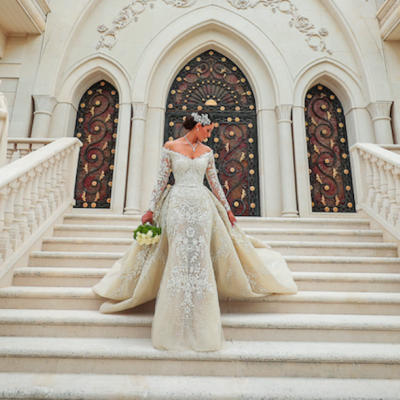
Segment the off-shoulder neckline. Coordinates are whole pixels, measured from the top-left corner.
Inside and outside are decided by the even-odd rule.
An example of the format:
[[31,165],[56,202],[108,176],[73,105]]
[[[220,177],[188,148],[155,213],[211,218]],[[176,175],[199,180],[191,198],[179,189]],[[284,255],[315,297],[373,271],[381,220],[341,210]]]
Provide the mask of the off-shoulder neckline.
[[195,157],[196,158],[191,158],[188,156],[182,153],[175,151],[172,150],[165,147],[163,147],[163,150],[177,154],[187,158],[187,159],[191,160],[195,160],[205,155],[209,154],[213,152],[212,150],[204,153],[199,156]]

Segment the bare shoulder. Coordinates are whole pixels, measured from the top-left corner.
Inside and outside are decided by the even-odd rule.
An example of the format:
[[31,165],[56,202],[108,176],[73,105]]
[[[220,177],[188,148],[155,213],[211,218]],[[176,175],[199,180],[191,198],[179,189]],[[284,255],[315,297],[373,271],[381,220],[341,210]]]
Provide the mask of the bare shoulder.
[[171,150],[172,148],[172,141],[167,141],[164,145],[164,147]]
[[182,138],[179,138],[174,140],[165,142],[164,147],[170,150],[172,150],[174,151],[179,144],[183,142]]
[[213,151],[212,150],[209,146],[205,145],[202,143],[201,142],[201,147],[204,151],[205,152],[209,153],[209,152]]

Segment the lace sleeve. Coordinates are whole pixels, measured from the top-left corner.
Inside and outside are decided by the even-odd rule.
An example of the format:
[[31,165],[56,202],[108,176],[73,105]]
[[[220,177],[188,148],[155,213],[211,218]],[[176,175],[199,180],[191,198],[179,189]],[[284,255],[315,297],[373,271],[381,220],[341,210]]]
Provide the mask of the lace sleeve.
[[150,200],[149,210],[154,212],[155,208],[163,193],[168,182],[171,170],[171,160],[169,155],[165,148],[162,149],[161,156],[160,165],[157,180],[152,193]]
[[211,188],[213,193],[221,203],[227,211],[230,211],[230,207],[228,202],[227,201],[223,190],[220,183],[216,169],[214,159],[214,157],[210,157],[210,159],[207,166],[206,174],[208,182]]

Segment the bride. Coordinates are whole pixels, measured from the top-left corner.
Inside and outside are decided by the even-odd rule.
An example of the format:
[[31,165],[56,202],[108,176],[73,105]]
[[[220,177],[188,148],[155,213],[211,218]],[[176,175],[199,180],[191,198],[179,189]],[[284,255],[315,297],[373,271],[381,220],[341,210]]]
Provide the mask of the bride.
[[[140,246],[135,240],[122,259],[118,260],[102,280],[92,288],[95,293],[110,300],[101,305],[100,313],[112,313],[131,308],[157,298],[152,328],[152,343],[155,348],[163,350],[177,350],[214,351],[220,349],[224,341],[218,295],[237,298],[251,298],[262,297],[274,293],[297,293],[297,287],[283,257],[256,239],[245,235],[239,227],[226,199],[215,167],[213,151],[201,142],[210,137],[214,124],[209,113],[201,111],[186,117],[184,127],[190,131],[184,137],[166,143],[162,149],[159,173],[151,198],[149,209],[142,217],[142,223],[157,221],[162,229],[160,240],[157,244]],[[166,187],[172,170],[176,183],[171,187]],[[205,173],[212,191],[211,193],[203,183]]]

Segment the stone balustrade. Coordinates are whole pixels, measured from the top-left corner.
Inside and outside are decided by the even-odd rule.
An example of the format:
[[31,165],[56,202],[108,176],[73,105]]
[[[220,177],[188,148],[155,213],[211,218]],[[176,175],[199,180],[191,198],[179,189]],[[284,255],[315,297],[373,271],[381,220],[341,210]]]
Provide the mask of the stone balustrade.
[[8,138],[7,147],[7,164],[18,159],[27,155],[32,152],[37,150],[42,147],[56,140],[57,139],[51,138]]
[[63,212],[73,201],[73,196],[77,163],[81,142],[75,138],[61,138],[0,169],[0,275],[4,275],[5,264],[10,264],[10,260],[22,252],[24,244],[31,240],[34,233],[49,221],[57,213]]
[[357,185],[358,205],[361,208],[397,238],[400,239],[400,155],[374,144],[366,143],[357,143],[350,149],[353,155],[355,179]]

